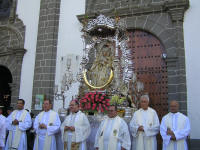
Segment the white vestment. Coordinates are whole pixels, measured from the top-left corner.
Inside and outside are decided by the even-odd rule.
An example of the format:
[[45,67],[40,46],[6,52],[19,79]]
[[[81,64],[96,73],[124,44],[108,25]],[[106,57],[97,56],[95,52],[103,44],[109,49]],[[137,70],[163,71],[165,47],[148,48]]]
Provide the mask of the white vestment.
[[[18,136],[14,134],[18,131],[17,130],[21,131],[21,137],[19,137],[20,141],[19,140],[18,150],[27,150],[27,141],[26,130],[27,130],[32,126],[32,122],[30,114],[25,110],[16,110],[12,112],[6,119],[7,130],[9,130],[9,134],[7,140],[5,148],[5,150],[10,150],[9,143],[11,143],[11,147],[14,141],[17,137]],[[12,123],[16,118],[19,122],[19,125],[13,125]],[[25,113],[26,111],[26,115],[24,119],[25,120],[21,120],[22,116],[23,118],[23,113]]]
[[[61,126],[61,130],[63,142],[66,142],[67,144],[67,150],[70,150],[71,148],[71,142],[80,143],[79,148],[79,150],[87,150],[86,145],[86,140],[90,134],[91,130],[90,128],[90,124],[86,115],[80,111],[76,112],[78,113],[72,113],[66,117],[65,121],[63,122]],[[75,131],[74,132],[68,131],[64,131],[64,127],[66,126],[71,126],[75,127]]]
[[107,117],[102,121],[96,134],[95,140],[95,144],[94,146],[95,148],[99,148],[99,150],[121,150],[121,147],[125,148],[126,150],[130,150],[131,146],[130,134],[129,133],[128,127],[126,123],[123,119],[118,116],[114,117],[116,118],[111,118]]
[[[56,147],[56,142],[55,135],[59,130],[61,124],[60,119],[58,113],[57,113],[52,110],[47,111],[49,112],[44,112],[44,111],[38,114],[35,119],[34,124],[34,128],[35,130],[37,135],[36,136],[34,144],[34,150],[47,150],[49,149],[44,149],[45,144],[46,140],[46,138],[50,138],[52,140],[48,141],[50,145],[48,146],[50,147],[49,150],[57,150]],[[39,126],[41,124],[45,124],[47,127],[47,129],[40,129]],[[51,120],[53,120],[52,122],[48,122]]]
[[[188,134],[189,136],[190,130],[190,125],[188,117],[179,112],[175,113],[169,113],[163,117],[160,128],[160,132],[163,140],[163,150],[188,150],[186,141]],[[174,132],[176,139],[176,141],[170,140],[171,138],[172,137],[165,132],[167,132],[167,128],[169,128]]]
[[[132,119],[131,118],[130,127],[130,131],[133,137],[133,149],[136,150],[157,150],[157,144],[156,135],[158,134],[159,130],[159,120],[157,114],[155,110],[149,107],[148,108],[147,110],[140,109],[135,112]],[[139,126],[143,126],[144,130],[144,132],[140,131],[138,131]]]
[[6,117],[4,117],[1,113],[0,116],[0,146],[1,148],[5,146],[5,142],[6,130]]

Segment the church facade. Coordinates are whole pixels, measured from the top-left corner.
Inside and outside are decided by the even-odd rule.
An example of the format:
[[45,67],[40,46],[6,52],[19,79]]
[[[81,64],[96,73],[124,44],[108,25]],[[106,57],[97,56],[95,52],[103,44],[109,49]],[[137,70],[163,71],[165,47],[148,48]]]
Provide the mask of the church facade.
[[[196,34],[193,28],[199,24],[194,16],[197,12],[199,2],[184,0],[120,0],[116,1],[112,0],[89,0],[78,2],[59,0],[32,0],[31,5],[25,0],[14,0],[7,3],[3,0],[0,4],[0,35],[1,39],[0,43],[0,57],[1,85],[1,104],[14,106],[18,97],[25,99],[27,108],[35,112],[36,97],[43,94],[47,98],[54,99],[54,109],[57,110],[63,102],[55,99],[55,91],[56,87],[60,89],[62,85],[62,79],[63,75],[68,74],[70,68],[71,73],[77,74],[79,67],[77,67],[81,60],[83,46],[81,36],[81,23],[83,23],[85,18],[89,19],[93,19],[102,14],[114,18],[118,17],[124,24],[127,30],[127,35],[129,39],[129,46],[133,53],[134,69],[140,79],[143,83],[152,100],[151,106],[159,112],[160,117],[164,115],[168,110],[168,102],[171,100],[178,100],[180,104],[180,111],[186,114],[190,117],[192,130],[189,143],[190,147],[194,150],[200,147],[199,143],[200,137],[197,130],[199,122],[197,105],[200,104],[197,100],[199,95],[198,88],[195,84],[198,84],[198,79],[194,79],[196,75],[200,74],[199,69],[195,64],[198,59],[197,44],[195,44],[196,35],[191,35],[190,32]],[[79,84],[77,80],[71,78],[70,85],[65,94],[65,99],[69,101],[74,96],[78,93]],[[68,70],[65,68],[69,66]]]

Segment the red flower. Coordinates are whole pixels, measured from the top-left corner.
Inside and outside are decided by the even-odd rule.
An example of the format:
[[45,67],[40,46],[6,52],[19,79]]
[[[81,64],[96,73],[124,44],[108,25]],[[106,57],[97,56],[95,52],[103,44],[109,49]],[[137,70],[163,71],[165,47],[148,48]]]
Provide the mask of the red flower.
[[83,110],[90,111],[90,110],[95,111],[99,111],[99,109],[102,113],[103,112],[107,110],[107,106],[109,106],[109,100],[107,96],[105,95],[107,94],[103,94],[100,92],[88,92],[90,93],[86,93],[84,97],[80,100],[80,106]]

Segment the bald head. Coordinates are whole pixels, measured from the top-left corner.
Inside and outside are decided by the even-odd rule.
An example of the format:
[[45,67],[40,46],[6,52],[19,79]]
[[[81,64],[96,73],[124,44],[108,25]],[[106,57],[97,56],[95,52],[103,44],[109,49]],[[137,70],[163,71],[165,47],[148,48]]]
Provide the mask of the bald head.
[[175,113],[177,113],[179,109],[179,105],[178,101],[174,100],[173,99],[170,103],[170,112]]

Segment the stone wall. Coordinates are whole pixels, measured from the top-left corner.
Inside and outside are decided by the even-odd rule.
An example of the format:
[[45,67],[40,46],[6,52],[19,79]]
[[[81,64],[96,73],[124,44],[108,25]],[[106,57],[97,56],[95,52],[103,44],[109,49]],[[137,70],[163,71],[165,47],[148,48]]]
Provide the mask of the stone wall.
[[56,63],[57,49],[58,27],[59,22],[60,4],[60,0],[42,0],[40,6],[40,13],[38,29],[37,45],[36,50],[35,68],[34,73],[33,89],[33,93],[32,106],[34,106],[35,95],[38,94],[45,94],[46,98],[49,99],[53,100],[53,92],[55,81],[55,71]]

